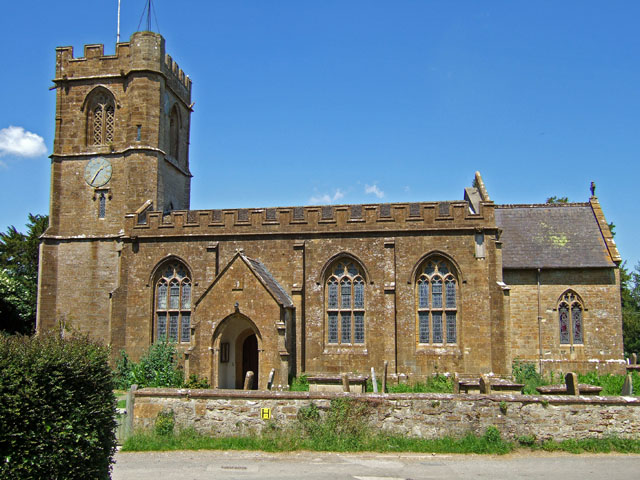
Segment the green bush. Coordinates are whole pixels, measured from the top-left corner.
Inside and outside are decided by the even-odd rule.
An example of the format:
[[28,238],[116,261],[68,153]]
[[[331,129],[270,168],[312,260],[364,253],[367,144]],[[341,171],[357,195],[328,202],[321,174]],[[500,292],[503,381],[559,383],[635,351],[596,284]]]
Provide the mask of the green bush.
[[536,387],[550,384],[547,380],[537,372],[535,364],[530,362],[525,362],[515,359],[512,365],[512,374],[516,382],[524,384],[523,393],[530,395],[537,395],[538,393]]
[[0,337],[0,478],[40,479],[49,478],[82,479],[109,479],[116,446],[115,404],[113,375],[108,363],[108,350],[84,337],[62,339],[50,334],[32,338],[20,336]]
[[175,344],[165,341],[160,341],[151,345],[148,350],[142,357],[138,363],[132,362],[123,350],[117,363],[115,373],[118,388],[129,389],[131,385],[137,384],[139,388],[148,387],[183,387],[183,372],[178,368],[177,351]]
[[389,393],[453,393],[453,385],[451,377],[441,374],[436,374],[431,377],[427,378],[424,383],[418,382],[414,384],[402,383],[395,385],[387,385],[387,389]]
[[174,416],[174,412],[171,410],[167,410],[161,412],[157,415],[154,427],[154,431],[157,435],[164,436],[172,435],[174,432],[175,421]]

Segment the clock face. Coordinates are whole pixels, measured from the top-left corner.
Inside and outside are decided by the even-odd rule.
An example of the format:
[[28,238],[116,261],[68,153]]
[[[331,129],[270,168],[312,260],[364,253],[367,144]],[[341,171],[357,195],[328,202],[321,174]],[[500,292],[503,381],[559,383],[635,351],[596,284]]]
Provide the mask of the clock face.
[[87,183],[88,184],[93,187],[100,187],[108,183],[112,174],[112,166],[108,159],[102,157],[98,157],[90,160],[85,168],[84,178]]

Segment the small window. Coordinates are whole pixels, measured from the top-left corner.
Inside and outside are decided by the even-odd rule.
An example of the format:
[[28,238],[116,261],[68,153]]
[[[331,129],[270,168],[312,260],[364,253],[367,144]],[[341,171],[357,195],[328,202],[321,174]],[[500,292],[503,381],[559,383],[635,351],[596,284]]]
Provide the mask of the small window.
[[431,258],[424,263],[418,271],[418,276],[416,284],[417,324],[417,335],[419,344],[457,344],[457,309],[458,283],[452,265],[442,258]]
[[155,295],[155,339],[184,343],[190,342],[191,317],[192,289],[188,271],[185,266],[178,262],[174,262],[160,269],[159,277],[156,282]]
[[580,299],[574,292],[567,292],[562,295],[558,308],[560,344],[569,345],[584,344],[583,325],[583,314],[584,308]]
[[326,326],[327,334],[326,338],[328,344],[352,345],[363,345],[365,341],[365,282],[361,269],[353,260],[339,260],[329,270],[329,275],[325,284],[327,321]]
[[179,159],[180,147],[179,143],[180,137],[180,120],[177,106],[173,105],[175,106],[172,108],[169,120],[169,155],[179,163],[180,157]]

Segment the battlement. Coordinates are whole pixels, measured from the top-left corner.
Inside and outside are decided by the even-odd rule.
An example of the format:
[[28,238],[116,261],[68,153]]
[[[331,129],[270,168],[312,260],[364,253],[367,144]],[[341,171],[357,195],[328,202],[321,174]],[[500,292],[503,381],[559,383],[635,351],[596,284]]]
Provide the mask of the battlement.
[[191,80],[176,63],[165,51],[165,42],[162,36],[153,32],[136,32],[131,37],[129,42],[121,42],[116,44],[116,50],[114,55],[104,55],[104,44],[90,44],[84,46],[82,57],[74,58],[74,49],[70,46],[56,48],[56,80],[67,80],[75,78],[125,76],[132,72],[144,70],[162,73],[172,85],[178,85],[182,90],[181,94],[190,100],[191,88]]
[[473,213],[466,201],[447,201],[443,202],[316,206],[176,211],[167,214],[151,210],[151,204],[146,204],[135,213],[126,216],[125,235],[136,237],[218,235],[309,234],[328,234],[371,231],[376,232],[472,229],[495,229],[494,206],[493,202],[483,202],[479,213]]

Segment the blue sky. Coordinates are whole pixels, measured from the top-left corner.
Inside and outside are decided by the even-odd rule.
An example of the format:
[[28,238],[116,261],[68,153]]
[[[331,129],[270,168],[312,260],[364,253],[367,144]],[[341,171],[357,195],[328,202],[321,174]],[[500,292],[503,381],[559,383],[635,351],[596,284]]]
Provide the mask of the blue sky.
[[[166,38],[167,50],[194,81],[190,161],[193,175],[191,208],[259,207],[332,203],[370,203],[460,199],[478,169],[482,174],[492,199],[499,203],[540,203],[553,194],[584,202],[589,198],[589,183],[594,180],[606,217],[616,225],[618,247],[631,267],[640,260],[640,228],[637,220],[640,138],[640,36],[637,29],[640,1],[486,1],[372,0],[184,1],[155,0],[154,28]],[[78,57],[84,44],[104,42],[106,53],[114,52],[117,0],[73,0],[55,4],[48,2],[5,2],[0,20],[0,36],[3,46],[3,72],[0,82],[0,231],[13,224],[21,230],[28,212],[48,213],[49,159],[53,143],[55,91],[48,91],[55,71],[54,47],[72,44]],[[123,42],[138,28],[145,0],[122,0],[121,31]]]

